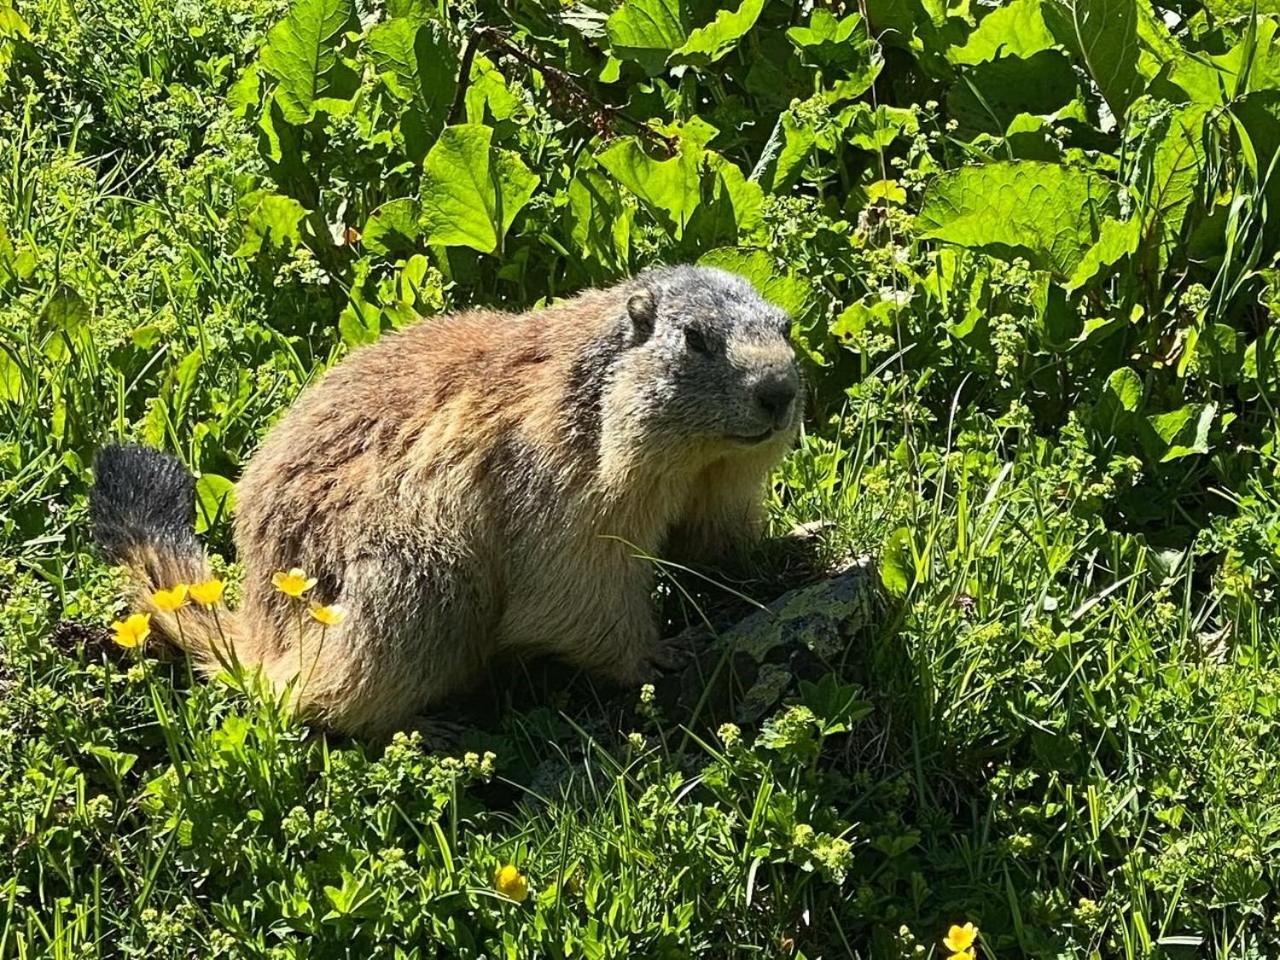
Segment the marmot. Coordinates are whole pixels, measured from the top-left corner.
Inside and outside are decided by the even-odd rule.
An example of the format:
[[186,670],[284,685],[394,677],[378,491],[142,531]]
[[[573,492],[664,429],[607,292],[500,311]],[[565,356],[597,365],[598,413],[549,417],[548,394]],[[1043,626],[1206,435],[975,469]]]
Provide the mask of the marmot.
[[[90,506],[96,537],[110,559],[131,566],[138,584],[136,606],[151,613],[153,630],[183,647],[209,672],[232,654],[243,666],[259,665],[274,688],[288,689],[303,714],[337,730],[363,736],[387,736],[475,678],[487,660],[501,653],[549,653],[621,683],[638,683],[668,662],[652,601],[654,557],[718,560],[759,533],[766,476],[794,441],[800,418],[800,377],[785,312],[763,300],[746,279],[716,269],[682,266],[649,270],[624,283],[517,316],[480,310],[423,320],[352,353],[306,390],[261,443],[236,487],[235,536],[246,579],[239,609],[184,607],[181,626],[149,600],[152,590],[209,577],[205,556],[194,535],[192,478],[175,458],[137,446],[109,446],[99,455]],[[307,599],[346,607],[346,620],[325,628],[305,614],[306,606],[272,588],[273,572],[297,567],[318,579]]]

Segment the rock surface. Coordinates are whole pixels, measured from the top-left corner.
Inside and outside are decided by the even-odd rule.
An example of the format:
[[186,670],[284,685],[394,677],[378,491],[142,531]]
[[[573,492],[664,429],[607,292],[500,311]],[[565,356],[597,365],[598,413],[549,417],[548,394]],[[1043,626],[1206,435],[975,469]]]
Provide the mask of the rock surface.
[[842,655],[851,637],[872,622],[881,608],[873,564],[864,556],[821,580],[790,590],[718,633],[706,626],[688,628],[678,635],[677,642],[692,651],[688,664],[656,684],[658,702],[675,716],[711,707],[716,715],[732,715],[741,723],[755,723],[793,690],[797,679],[810,679],[826,670],[823,665]]

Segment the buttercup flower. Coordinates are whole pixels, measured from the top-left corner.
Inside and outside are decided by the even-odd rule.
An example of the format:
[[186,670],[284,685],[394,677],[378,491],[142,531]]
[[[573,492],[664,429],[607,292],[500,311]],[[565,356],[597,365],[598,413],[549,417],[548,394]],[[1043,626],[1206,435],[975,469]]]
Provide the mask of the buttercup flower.
[[497,891],[512,900],[522,902],[528,897],[528,880],[513,864],[506,864],[495,872],[493,884]]
[[956,955],[950,960],[973,960],[974,955],[972,949],[978,934],[978,929],[972,922],[967,922],[963,926],[952,925],[943,941],[944,945]]
[[119,646],[127,648],[134,648],[140,645],[150,633],[150,614],[138,613],[128,617],[123,621],[114,622],[112,626],[115,632],[114,639]]
[[178,584],[166,590],[158,590],[153,593],[151,599],[153,604],[162,612],[171,613],[176,611],[186,604],[189,586],[185,584]]
[[309,578],[303,569],[294,567],[287,572],[279,571],[273,574],[272,582],[277,590],[293,598],[299,598],[310,589],[314,587],[317,582],[315,578]]
[[222,598],[225,587],[224,581],[216,578],[212,578],[201,583],[191,584],[188,590],[189,597],[194,601],[206,607],[210,607],[218,603]]
[[343,622],[347,616],[347,608],[337,603],[328,605],[313,604],[310,609],[311,616],[317,621],[326,626],[335,626]]

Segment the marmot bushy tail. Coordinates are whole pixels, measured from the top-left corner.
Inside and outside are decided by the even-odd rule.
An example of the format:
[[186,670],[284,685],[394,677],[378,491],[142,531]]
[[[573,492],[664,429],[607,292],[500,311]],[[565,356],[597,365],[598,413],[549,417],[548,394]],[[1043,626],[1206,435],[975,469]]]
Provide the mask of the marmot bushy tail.
[[181,610],[181,632],[174,614],[157,608],[150,597],[156,590],[200,582],[211,577],[205,552],[195,537],[195,494],[193,477],[176,457],[140,445],[109,445],[100,451],[94,465],[95,478],[90,500],[90,515],[94,538],[108,560],[131,570],[135,587],[132,609],[151,614],[152,630],[196,658],[205,669],[215,669],[220,657],[223,638],[232,639],[238,632],[237,616],[220,604],[212,609],[190,604]]

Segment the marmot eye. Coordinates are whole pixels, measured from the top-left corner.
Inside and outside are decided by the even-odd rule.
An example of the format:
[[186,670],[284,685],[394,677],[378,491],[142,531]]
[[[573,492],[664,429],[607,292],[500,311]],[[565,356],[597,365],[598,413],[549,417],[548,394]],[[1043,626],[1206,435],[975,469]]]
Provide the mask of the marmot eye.
[[691,350],[698,353],[704,353],[708,352],[708,347],[704,336],[697,330],[691,327],[685,327],[685,338],[687,347]]

